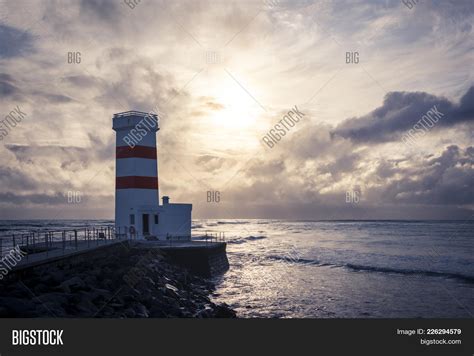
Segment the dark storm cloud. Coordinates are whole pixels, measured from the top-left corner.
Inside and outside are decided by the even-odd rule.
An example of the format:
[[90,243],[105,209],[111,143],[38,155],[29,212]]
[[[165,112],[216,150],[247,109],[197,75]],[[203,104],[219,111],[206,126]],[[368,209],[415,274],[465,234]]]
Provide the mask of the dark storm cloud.
[[[245,178],[238,190],[226,192],[229,198],[237,201],[251,198],[255,204],[264,204],[283,199],[288,201],[287,209],[297,211],[306,204],[331,206],[335,209],[339,208],[341,212],[345,209],[345,193],[359,185],[366,206],[375,204],[391,211],[397,207],[404,210],[409,206],[431,207],[440,206],[459,208],[463,207],[467,208],[474,203],[474,147],[462,148],[456,145],[447,146],[440,154],[431,154],[420,157],[408,157],[396,159],[388,159],[378,158],[378,163],[372,159],[368,159],[364,151],[354,153],[352,149],[340,150],[341,139],[328,142],[327,153],[323,159],[316,160],[310,155],[303,157],[300,152],[298,161],[278,158],[264,161],[256,158],[244,168]],[[311,136],[299,135],[290,138],[305,146],[310,147],[312,143]],[[446,216],[437,211],[436,216],[443,218],[452,218],[462,211],[454,209],[452,214],[446,210]],[[417,216],[425,215],[422,211]]]
[[344,173],[351,172],[355,170],[356,166],[360,159],[360,154],[347,153],[347,154],[342,156],[335,160],[328,163],[324,164],[320,167],[320,173],[330,173],[332,177],[337,179]]
[[436,96],[423,92],[391,92],[386,95],[382,106],[364,116],[348,119],[337,126],[332,133],[333,136],[338,135],[356,142],[377,143],[391,141],[398,139],[402,133],[412,128],[428,111],[434,107],[443,115],[433,128],[452,126],[464,122],[472,122],[474,119],[474,86],[471,86],[461,99],[459,104],[454,103],[445,98]]
[[8,202],[11,204],[19,204],[30,203],[44,205],[48,205],[65,204],[65,198],[63,194],[59,193],[51,194],[52,195],[46,194],[23,194],[25,195],[11,193],[10,191],[5,193],[0,193],[0,201],[4,202]]
[[50,94],[46,93],[44,94],[40,93],[41,96],[46,99],[51,103],[59,103],[57,104],[64,103],[68,103],[73,101],[73,99],[67,96],[60,94]]
[[9,98],[7,99],[21,100],[22,98],[22,92],[17,86],[13,77],[10,75],[6,73],[0,73],[0,99]]
[[63,153],[68,154],[72,156],[79,156],[85,152],[87,152],[87,150],[83,148],[71,146],[60,146],[46,145],[42,146],[32,145],[18,145],[10,144],[5,146],[10,152],[14,153],[16,158],[20,161],[24,161],[26,158],[31,157],[43,155],[47,156],[52,154],[56,154]]
[[28,90],[24,91],[20,89],[15,79],[10,75],[6,73],[0,73],[0,98],[12,98],[16,100],[21,100],[25,95],[38,98],[40,100],[45,100],[49,103],[58,104],[64,103],[68,103],[74,101],[73,99],[67,96],[60,94],[50,93],[46,93],[42,91],[32,90]]
[[474,204],[474,191],[473,187],[474,177],[474,147],[469,147],[464,150],[455,145],[451,145],[446,148],[439,157],[428,158],[410,168],[399,168],[395,162],[384,162],[381,168],[379,165],[378,173],[382,178],[392,176],[396,174],[402,177],[391,181],[382,187],[375,189],[382,202],[413,204],[448,205],[465,205]]
[[21,30],[5,25],[0,24],[0,58],[11,58],[21,56],[33,51],[33,38],[27,31]]
[[92,76],[84,75],[76,75],[74,76],[68,76],[63,78],[63,80],[74,85],[78,87],[83,88],[93,87],[99,85],[99,80],[96,78]]
[[458,20],[467,18],[473,14],[474,14],[474,8],[471,0],[453,0],[449,1],[443,0],[433,0],[427,4],[430,8],[430,10],[442,16],[448,17],[454,20]]
[[68,167],[76,169],[79,167],[82,169],[86,168],[91,163],[95,161],[109,161],[113,160],[114,156],[115,143],[113,138],[104,143],[98,136],[89,133],[88,136],[93,149],[73,146],[60,146],[46,145],[42,146],[32,145],[4,145],[8,150],[13,153],[16,159],[22,163],[37,163],[38,159],[43,158],[52,158],[57,159],[62,168],[67,169]]
[[376,169],[375,174],[378,178],[384,179],[392,177],[399,171],[398,169],[400,162],[406,161],[404,160],[384,160],[380,162],[379,162]]
[[28,190],[35,189],[39,186],[34,179],[24,172],[20,171],[20,170],[8,167],[0,167],[0,187],[7,187],[10,189]]
[[90,17],[91,16],[98,19],[108,21],[114,21],[117,17],[119,10],[118,6],[122,2],[110,0],[82,0],[80,3],[81,12],[86,16]]

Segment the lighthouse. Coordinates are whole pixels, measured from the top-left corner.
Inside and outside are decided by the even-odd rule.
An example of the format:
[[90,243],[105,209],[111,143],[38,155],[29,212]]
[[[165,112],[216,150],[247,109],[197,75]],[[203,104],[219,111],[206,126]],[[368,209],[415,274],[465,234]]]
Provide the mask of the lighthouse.
[[125,234],[130,238],[163,240],[177,238],[191,238],[191,218],[192,204],[172,204],[167,196],[163,196],[163,204],[159,205],[159,188],[156,137],[159,127],[159,122],[156,114],[137,111],[129,111],[121,113],[113,115],[113,129],[116,133],[115,227],[118,232]]

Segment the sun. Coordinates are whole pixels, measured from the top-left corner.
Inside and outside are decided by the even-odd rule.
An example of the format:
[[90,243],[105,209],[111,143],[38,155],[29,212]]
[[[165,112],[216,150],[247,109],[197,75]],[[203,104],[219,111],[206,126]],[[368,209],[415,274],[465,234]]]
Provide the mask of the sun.
[[215,101],[222,106],[221,110],[217,110],[210,115],[210,125],[223,129],[229,129],[252,130],[256,129],[259,123],[258,119],[262,113],[262,109],[246,91],[236,85],[231,85],[227,84],[222,86],[221,90],[216,91],[215,97]]
[[259,91],[260,87],[254,83],[250,86],[243,80],[239,84],[223,71],[219,73],[212,71],[207,77],[207,81],[201,81],[194,87],[196,96],[209,100],[206,106],[204,114],[200,115],[199,122],[203,124],[195,134],[196,142],[200,142],[199,147],[204,150],[219,151],[252,151],[258,148],[260,139],[268,129],[268,115],[256,99],[261,94]]

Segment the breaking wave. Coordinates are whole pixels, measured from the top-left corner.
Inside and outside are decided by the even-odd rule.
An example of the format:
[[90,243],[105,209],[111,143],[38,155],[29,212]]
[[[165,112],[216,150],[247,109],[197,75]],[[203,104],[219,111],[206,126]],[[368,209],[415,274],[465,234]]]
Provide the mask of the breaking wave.
[[230,240],[227,241],[228,244],[241,244],[246,242],[251,241],[259,240],[267,238],[266,236],[248,236],[246,237],[242,237]]
[[243,224],[247,224],[250,222],[248,221],[217,221],[217,224],[222,225],[228,224],[235,225]]
[[387,267],[371,266],[347,263],[345,264],[323,263],[317,260],[300,258],[293,258],[290,256],[280,256],[272,255],[266,257],[269,259],[285,262],[291,264],[315,265],[321,267],[326,266],[330,267],[343,268],[357,272],[363,271],[364,272],[370,272],[405,275],[417,275],[431,277],[437,277],[454,279],[469,283],[474,283],[474,276],[467,275],[459,273],[443,272],[412,269],[400,269]]

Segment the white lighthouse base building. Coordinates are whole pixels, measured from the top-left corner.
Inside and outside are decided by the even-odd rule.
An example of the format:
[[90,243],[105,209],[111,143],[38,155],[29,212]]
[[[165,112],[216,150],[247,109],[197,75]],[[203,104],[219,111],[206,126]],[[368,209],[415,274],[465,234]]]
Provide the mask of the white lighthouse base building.
[[[127,197],[125,192],[117,192],[116,199],[119,203],[116,207],[116,231],[121,234],[129,237],[127,238],[168,240],[173,239],[190,239],[191,235],[192,204],[169,203],[168,197],[164,196],[162,205],[140,205],[140,199],[133,199],[136,197]],[[127,201],[130,203],[125,206],[120,203]]]
[[191,220],[192,204],[171,204],[167,196],[163,196],[163,204],[159,206],[158,167],[156,145],[156,133],[159,129],[157,115],[135,111],[123,112],[113,116],[113,128],[116,132],[116,185],[115,208],[115,223],[116,233],[129,238],[158,240],[181,239],[191,239]]

